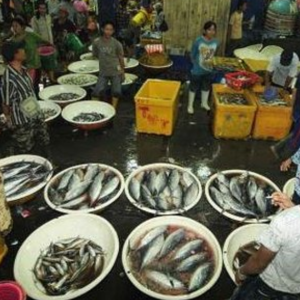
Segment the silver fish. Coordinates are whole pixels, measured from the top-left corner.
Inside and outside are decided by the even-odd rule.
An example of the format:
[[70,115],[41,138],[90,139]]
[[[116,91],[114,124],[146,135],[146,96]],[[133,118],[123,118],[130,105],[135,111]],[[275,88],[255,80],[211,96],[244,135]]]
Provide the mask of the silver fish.
[[218,190],[215,187],[211,186],[210,189],[210,191],[214,200],[220,208],[221,208],[226,211],[230,209],[230,207],[225,201],[223,194]]
[[167,176],[165,172],[166,171],[160,171],[158,175],[156,176],[155,183],[155,190],[156,194],[160,194],[165,188],[167,184]]
[[196,183],[192,183],[188,188],[185,193],[184,196],[183,201],[186,207],[187,206],[188,206],[195,201],[198,196],[199,191],[198,186]]
[[227,179],[226,175],[220,172],[219,172],[217,176],[217,179],[219,183],[227,187],[228,189],[230,185],[230,182],[228,178]]
[[139,250],[147,246],[152,243],[154,239],[155,239],[159,236],[164,234],[167,229],[167,226],[161,226],[157,227],[148,232],[142,239],[139,244],[139,246],[134,250]]
[[131,183],[130,181],[129,189],[130,193],[137,202],[140,199],[141,195],[141,185],[140,181],[135,178],[132,178]]
[[180,175],[177,169],[173,169],[173,171],[172,169],[168,178],[168,185],[171,190],[172,191],[173,191],[178,187],[180,180]]
[[141,187],[141,191],[142,199],[147,203],[148,203],[149,206],[156,209],[157,208],[157,204],[153,197],[152,197],[151,193],[147,187],[146,185],[142,184]]
[[256,182],[254,178],[252,177],[250,177],[247,184],[248,192],[249,197],[251,201],[254,201],[255,199],[256,194],[257,194],[258,187]]
[[183,239],[185,236],[185,230],[181,228],[180,228],[168,236],[165,241],[159,255],[160,258],[165,256],[171,252]]
[[74,172],[69,182],[68,186],[68,190],[72,190],[72,189],[76,188],[76,187],[79,183],[80,185],[81,179],[77,173],[75,172]]
[[267,205],[266,196],[264,190],[260,187],[259,187],[255,197],[255,201],[258,208],[260,212],[263,216],[265,216],[267,212]]
[[89,196],[91,203],[92,208],[94,204],[100,197],[101,192],[102,190],[102,183],[104,178],[104,174],[103,172],[99,172],[99,174],[95,177],[93,182],[89,189]]
[[65,202],[72,200],[80,196],[86,192],[89,187],[91,183],[90,181],[88,182],[83,182],[78,185],[78,186],[71,190],[67,192],[65,196],[64,201]]
[[148,265],[157,257],[161,250],[164,244],[164,237],[163,235],[159,235],[151,244],[147,250],[143,258],[141,266],[141,269]]
[[102,199],[110,195],[116,190],[120,183],[120,180],[118,176],[116,176],[110,180],[109,181],[109,182],[104,185],[100,195],[100,199]]
[[183,205],[183,191],[181,186],[179,184],[172,192],[172,198],[174,207],[177,209],[181,208]]
[[[8,168],[6,172],[4,168],[3,175],[4,180],[6,180],[13,177],[22,172],[26,170],[29,170],[32,165],[30,163],[26,164],[28,163],[25,164],[15,168],[9,169]],[[6,166],[9,167],[9,166],[10,165]]]
[[203,240],[199,239],[198,239],[191,241],[182,246],[179,250],[175,253],[174,260],[182,260],[195,253],[193,253],[193,252],[200,249],[203,244]]
[[157,175],[155,171],[153,170],[148,174],[147,185],[147,186],[151,194],[155,194],[156,190],[156,179]]
[[72,200],[64,203],[59,206],[62,208],[69,209],[73,209],[78,207],[82,205],[83,203],[87,201],[88,197],[88,194],[84,194],[80,196],[79,197]]
[[84,181],[89,181],[93,180],[96,175],[98,174],[99,170],[99,165],[88,165],[84,178]]
[[190,293],[194,291],[197,290],[203,286],[208,277],[209,272],[211,267],[211,264],[210,263],[207,263],[200,265],[197,269],[193,274],[190,280],[189,287],[188,289]]
[[192,255],[181,262],[176,269],[176,271],[181,272],[187,272],[194,268],[194,267],[198,265],[206,260],[208,256],[206,252],[202,252],[202,253]]
[[60,182],[57,188],[58,191],[62,190],[67,189],[67,187],[71,178],[75,171],[74,169],[68,171],[63,174],[61,180],[60,178]]
[[185,288],[183,283],[174,277],[168,276],[160,272],[156,271],[147,271],[146,273],[146,277],[160,286],[165,289],[175,289],[175,290],[179,289],[183,289]]
[[194,183],[194,179],[193,178],[189,173],[185,172],[184,171],[182,178],[184,183],[186,187],[188,187],[192,184]]

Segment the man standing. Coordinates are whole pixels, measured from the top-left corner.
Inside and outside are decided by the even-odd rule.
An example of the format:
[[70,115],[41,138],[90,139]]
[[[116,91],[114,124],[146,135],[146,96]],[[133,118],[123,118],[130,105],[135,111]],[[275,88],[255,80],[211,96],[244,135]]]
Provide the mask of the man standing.
[[119,98],[122,92],[122,83],[125,78],[125,73],[124,54],[122,44],[112,37],[114,33],[115,26],[112,22],[106,21],[101,27],[102,32],[102,36],[94,41],[93,46],[93,56],[99,59],[99,65],[100,69],[98,81],[93,93],[94,96],[97,97],[104,96],[106,90],[107,90],[109,81],[111,83],[112,101],[113,106],[116,108],[118,103]]
[[261,246],[257,253],[252,256],[236,273],[236,282],[240,285],[234,293],[231,300],[298,300],[300,295],[300,266],[299,262],[300,252],[300,233],[299,229],[300,223],[300,206],[295,204],[285,195],[281,193],[276,193],[272,195],[274,205],[286,210],[275,217],[270,226],[259,236],[258,241]]
[[44,156],[48,156],[49,152],[48,148],[49,142],[49,136],[45,122],[37,100],[36,99],[31,79],[23,65],[26,58],[24,47],[24,43],[20,42],[10,42],[3,45],[2,50],[2,54],[7,66],[5,73],[4,73],[2,85],[3,112],[7,120],[7,124],[11,131],[11,142],[8,150],[10,155],[28,153],[37,145],[41,147],[42,153]]
[[230,18],[228,32],[228,56],[233,56],[233,54],[234,50],[241,47],[242,46],[243,30],[243,26],[244,12],[246,11],[247,7],[247,2],[243,0],[241,0],[238,5],[238,6],[237,10],[233,12]]
[[293,80],[297,77],[298,71],[299,58],[296,53],[289,50],[285,50],[280,54],[274,56],[269,65],[267,70],[265,82],[266,88],[270,87],[270,85],[275,85],[275,86],[284,88],[286,90],[292,87]]

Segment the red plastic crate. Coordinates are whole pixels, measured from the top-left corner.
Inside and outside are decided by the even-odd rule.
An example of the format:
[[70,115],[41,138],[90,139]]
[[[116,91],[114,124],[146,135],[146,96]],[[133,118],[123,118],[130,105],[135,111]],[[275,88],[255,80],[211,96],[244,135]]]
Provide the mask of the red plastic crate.
[[260,78],[259,76],[253,73],[245,71],[238,71],[240,72],[229,73],[225,75],[226,81],[228,86],[236,90],[241,90],[245,88],[248,88],[252,86],[258,82]]

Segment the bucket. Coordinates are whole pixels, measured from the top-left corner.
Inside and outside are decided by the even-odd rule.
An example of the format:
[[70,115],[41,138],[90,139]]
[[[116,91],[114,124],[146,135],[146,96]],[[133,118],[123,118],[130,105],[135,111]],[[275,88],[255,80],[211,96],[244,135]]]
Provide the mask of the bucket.
[[26,295],[24,291],[20,285],[13,281],[4,281],[0,282],[0,299],[3,300],[25,300],[27,299]]
[[55,48],[52,46],[42,46],[38,48],[38,52],[40,56],[41,60],[42,68],[45,70],[53,70],[57,68],[57,57]]
[[142,8],[136,15],[132,18],[131,23],[134,27],[138,27],[144,25],[149,18],[149,16],[146,10]]
[[82,54],[84,50],[84,46],[81,41],[78,37],[78,36],[73,33],[69,33],[66,37],[65,42],[68,49],[68,50],[73,51],[78,55]]

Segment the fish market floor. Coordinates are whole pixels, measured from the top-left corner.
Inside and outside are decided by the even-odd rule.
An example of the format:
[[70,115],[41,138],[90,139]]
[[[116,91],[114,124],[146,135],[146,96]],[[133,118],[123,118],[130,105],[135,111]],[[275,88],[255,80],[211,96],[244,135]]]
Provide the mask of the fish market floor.
[[[200,106],[197,102],[196,114],[192,116],[186,115],[186,104],[182,105],[174,134],[170,138],[161,136],[138,134],[135,131],[134,101],[128,99],[120,104],[113,126],[100,132],[92,132],[85,136],[81,131],[74,132],[72,128],[61,120],[51,125],[51,147],[54,163],[57,167],[57,172],[68,167],[78,164],[92,162],[99,162],[111,165],[119,169],[126,176],[138,166],[158,162],[171,162],[189,168],[203,180],[208,171],[214,172],[218,170],[235,169],[245,169],[260,173],[268,177],[281,187],[289,178],[293,177],[294,173],[284,174],[279,173],[278,164],[273,157],[269,148],[272,143],[260,141],[229,141],[217,140],[213,138],[210,129],[210,121],[208,115],[200,110]],[[12,208],[14,223],[13,232],[6,238],[9,249],[8,254],[0,268],[0,280],[13,279],[13,265],[16,254],[23,241],[27,238],[30,233],[46,222],[61,215],[48,207],[44,201],[42,192],[32,201],[19,207]],[[134,299],[145,300],[150,298],[140,293],[129,281],[123,271],[120,256],[110,275],[98,286],[89,293],[77,299],[86,300],[98,300],[100,296],[102,300],[130,300]],[[120,199],[100,214],[114,225],[119,235],[121,247],[129,233],[138,225],[152,217],[141,212],[131,205],[123,194]],[[222,247],[226,238],[239,224],[234,224],[217,213],[208,203],[203,195],[197,206],[185,215],[202,223],[214,232]],[[218,282],[210,291],[197,299],[202,300],[219,300],[228,299],[233,291],[234,285],[224,269]],[[4,147],[5,135],[0,134],[0,147]]]

